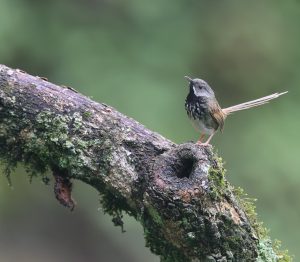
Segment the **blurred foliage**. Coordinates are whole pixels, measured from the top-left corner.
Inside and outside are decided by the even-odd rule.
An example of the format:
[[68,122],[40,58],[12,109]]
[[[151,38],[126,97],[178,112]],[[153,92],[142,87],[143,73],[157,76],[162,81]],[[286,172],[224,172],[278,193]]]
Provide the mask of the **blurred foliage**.
[[[34,75],[46,76],[54,83],[69,85],[98,101],[107,103],[174,141],[180,143],[196,139],[198,135],[191,126],[185,114],[183,105],[188,86],[182,76],[189,75],[207,80],[214,89],[221,105],[226,106],[267,95],[273,92],[289,90],[289,94],[264,107],[234,114],[226,122],[225,131],[214,138],[213,143],[227,163],[228,178],[233,185],[243,187],[250,197],[258,198],[257,209],[260,218],[271,231],[272,237],[282,240],[283,247],[290,249],[290,253],[300,258],[298,222],[300,218],[300,208],[298,202],[300,198],[300,178],[297,163],[299,156],[300,143],[297,135],[300,125],[297,119],[299,111],[300,57],[300,32],[298,26],[300,22],[300,2],[295,0],[283,1],[277,0],[227,1],[189,0],[142,1],[138,0],[55,0],[49,1],[27,0],[0,0],[0,63],[16,68],[21,68]],[[11,192],[3,178],[0,184],[0,261],[16,261],[9,250],[14,250],[14,255],[23,257],[36,256],[37,244],[43,256],[50,256],[44,249],[64,250],[64,258],[71,258],[81,250],[82,259],[85,253],[89,261],[95,261],[105,253],[117,253],[106,247],[98,254],[94,241],[100,241],[99,234],[103,234],[102,242],[116,246],[113,250],[127,250],[119,253],[124,259],[127,252],[128,261],[140,261],[147,256],[149,261],[159,261],[147,250],[142,248],[141,229],[130,239],[130,232],[137,226],[131,219],[127,224],[132,225],[126,234],[115,233],[112,224],[95,210],[97,196],[90,193],[92,189],[80,186],[76,191],[80,215],[71,215],[55,203],[50,191],[35,183],[29,186],[19,169],[20,176],[12,178],[15,189]],[[45,220],[50,233],[59,228],[60,239],[68,239],[59,244],[39,235],[45,233]],[[82,239],[88,222],[93,237],[86,236],[86,249],[82,249]],[[70,239],[80,239],[74,244],[74,249],[68,248]],[[33,227],[42,229],[39,234]],[[17,241],[5,241],[8,237]],[[27,261],[41,261],[32,258]],[[91,197],[85,201],[86,195]]]

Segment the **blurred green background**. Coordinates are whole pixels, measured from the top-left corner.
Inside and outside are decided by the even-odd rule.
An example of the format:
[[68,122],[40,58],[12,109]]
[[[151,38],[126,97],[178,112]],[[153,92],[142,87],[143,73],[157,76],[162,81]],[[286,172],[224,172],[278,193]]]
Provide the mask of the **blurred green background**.
[[[300,2],[295,0],[208,1],[166,0],[162,1],[130,0],[0,0],[0,63],[16,68],[20,68],[34,75],[45,76],[52,82],[71,86],[97,101],[104,102],[177,143],[196,140],[198,136],[188,121],[184,108],[184,100],[188,90],[184,75],[206,79],[214,89],[221,105],[225,107],[279,91],[290,91],[287,95],[263,107],[235,114],[227,119],[224,133],[215,136],[213,144],[226,163],[228,179],[233,185],[243,187],[250,197],[258,198],[257,209],[260,218],[271,231],[271,236],[282,240],[284,248],[288,248],[297,260],[300,256],[299,242],[300,198],[299,150],[300,146],[299,136],[300,60]],[[159,261],[144,245],[142,227],[130,218],[125,218],[125,235],[113,226],[108,215],[103,215],[96,190],[79,182],[75,183],[74,196],[79,204],[73,214],[58,204],[53,195],[51,186],[46,186],[36,179],[31,185],[21,167],[12,175],[13,189],[9,188],[4,177],[0,177],[0,261],[138,261]]]

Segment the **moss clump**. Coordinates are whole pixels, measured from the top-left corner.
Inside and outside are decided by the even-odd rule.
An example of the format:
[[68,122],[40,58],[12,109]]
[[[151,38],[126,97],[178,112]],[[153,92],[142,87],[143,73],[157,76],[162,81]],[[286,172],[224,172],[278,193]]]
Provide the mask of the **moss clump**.
[[249,198],[242,188],[239,187],[234,189],[234,193],[239,203],[242,207],[248,218],[259,239],[258,248],[259,253],[258,255],[257,262],[292,262],[292,257],[288,255],[288,250],[280,250],[281,242],[277,240],[274,240],[273,243],[268,235],[269,230],[263,226],[263,223],[259,221],[257,216],[256,207],[254,203],[257,200],[253,198]]
[[258,257],[256,261],[259,262],[278,262],[278,258],[276,254],[273,249],[272,242],[269,237],[264,239],[260,240],[258,246]]
[[281,243],[277,240],[273,241],[273,245],[271,240],[268,236],[266,238],[259,241],[258,247],[259,255],[257,259],[257,262],[291,262],[293,261],[292,257],[288,255],[288,251],[286,250],[280,250]]
[[238,187],[233,189],[233,191],[240,205],[241,205],[249,220],[251,225],[255,231],[260,240],[266,237],[268,233],[268,230],[264,227],[262,222],[258,221],[255,203],[258,199],[250,198],[249,198],[242,188]]
[[293,257],[288,254],[288,250],[281,250],[281,241],[280,241],[276,239],[273,242],[273,249],[277,256],[278,262],[291,262],[293,261]]
[[126,200],[118,191],[112,192],[112,189],[108,189],[104,184],[99,184],[99,182],[97,188],[100,193],[101,197],[100,202],[104,213],[106,213],[112,216],[112,221],[115,226],[120,226],[123,233],[124,231],[125,233],[124,227],[123,216],[123,212],[125,212],[130,215],[136,217],[136,213],[134,211],[128,204]]
[[[82,167],[86,166],[88,162],[88,159],[85,155],[85,151],[89,148],[91,141],[86,141],[81,138],[81,136],[75,134],[82,127],[82,116],[77,112],[70,116],[60,115],[55,114],[49,111],[43,111],[37,115],[35,125],[31,130],[25,131],[22,134],[25,141],[24,148],[24,158],[25,164],[30,165],[30,169],[44,173],[48,167],[56,166],[60,169],[65,169],[74,175],[79,175],[83,173]],[[71,137],[70,134],[74,133]]]
[[157,210],[154,207],[150,206],[149,205],[148,210],[149,214],[152,218],[154,222],[161,226],[163,225],[163,221]]
[[224,169],[222,159],[214,155],[213,161],[213,165],[210,167],[208,179],[210,183],[210,196],[214,199],[220,198],[224,196],[231,191],[233,191],[236,198],[240,205],[243,209],[247,216],[251,225],[255,231],[259,240],[258,245],[258,249],[259,253],[257,261],[262,262],[292,262],[292,257],[288,255],[288,250],[280,250],[280,241],[276,240],[272,242],[268,235],[268,230],[263,225],[263,223],[258,220],[255,203],[256,199],[252,198],[249,198],[241,187],[235,188],[229,184],[225,178],[226,169]]
[[183,253],[180,249],[170,243],[170,241],[166,239],[163,233],[161,225],[157,224],[147,210],[146,210],[143,215],[141,219],[142,224],[144,229],[144,233],[146,241],[146,247],[150,248],[151,252],[160,256],[160,262],[179,262],[186,261],[186,262],[190,261]]
[[6,167],[5,172],[8,178],[11,170],[16,166],[18,162],[23,162],[27,171],[31,178],[39,175],[43,178],[46,171],[54,167],[60,170],[67,170],[70,175],[74,177],[84,176],[87,172],[87,168],[92,166],[90,162],[89,153],[90,145],[101,144],[100,139],[85,139],[85,135],[80,133],[81,127],[84,125],[83,118],[80,112],[76,112],[71,115],[61,115],[49,110],[44,110],[37,114],[33,120],[26,116],[21,116],[11,117],[9,107],[2,117],[3,120],[0,127],[0,156]]
[[230,185],[225,178],[225,175],[226,171],[223,165],[222,158],[215,156],[213,159],[213,165],[210,167],[209,172],[208,179],[210,187],[209,186],[210,192],[210,196],[214,199],[220,198],[225,195],[228,191]]
[[92,112],[88,111],[86,111],[82,113],[82,115],[84,119],[88,119],[92,116]]

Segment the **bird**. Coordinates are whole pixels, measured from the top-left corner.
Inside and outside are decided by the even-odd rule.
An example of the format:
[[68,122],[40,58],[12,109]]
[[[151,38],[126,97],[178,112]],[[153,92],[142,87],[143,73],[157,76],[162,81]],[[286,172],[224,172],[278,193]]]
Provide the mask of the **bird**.
[[[200,136],[197,143],[201,145],[206,146],[210,145],[210,142],[215,133],[219,130],[222,132],[224,128],[224,124],[227,117],[234,112],[252,108],[258,106],[263,105],[276,98],[287,93],[288,91],[280,93],[276,93],[257,99],[222,109],[219,104],[216,98],[213,90],[206,81],[198,78],[193,79],[188,76],[184,76],[189,82],[189,92],[186,98],[185,103],[185,107],[187,114],[193,125],[196,129],[200,131]],[[205,143],[203,140],[206,134],[208,138]]]

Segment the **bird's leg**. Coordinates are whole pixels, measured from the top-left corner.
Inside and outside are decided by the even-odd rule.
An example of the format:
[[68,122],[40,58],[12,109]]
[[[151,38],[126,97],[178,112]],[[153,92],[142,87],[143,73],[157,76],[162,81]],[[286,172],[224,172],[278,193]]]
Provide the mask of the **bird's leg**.
[[202,144],[202,141],[205,135],[206,134],[201,133],[201,134],[197,142],[197,144]]
[[210,141],[214,135],[215,133],[214,131],[209,137],[205,143],[202,143],[203,146],[208,146]]

